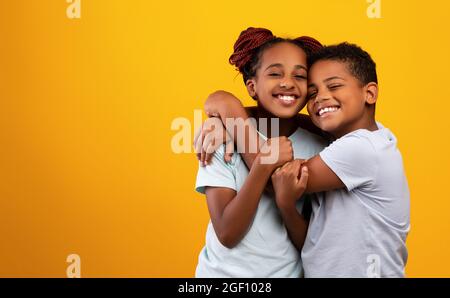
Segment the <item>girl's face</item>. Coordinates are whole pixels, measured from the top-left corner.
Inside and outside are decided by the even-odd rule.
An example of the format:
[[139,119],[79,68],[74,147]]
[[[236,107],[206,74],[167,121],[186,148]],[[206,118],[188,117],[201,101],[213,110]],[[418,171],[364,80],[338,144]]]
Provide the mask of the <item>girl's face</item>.
[[247,81],[247,86],[250,96],[258,100],[258,104],[274,116],[281,118],[290,118],[295,116],[306,104],[307,85],[307,61],[306,54],[300,47],[288,42],[281,42],[265,50],[261,57],[260,65],[256,73],[256,77]]

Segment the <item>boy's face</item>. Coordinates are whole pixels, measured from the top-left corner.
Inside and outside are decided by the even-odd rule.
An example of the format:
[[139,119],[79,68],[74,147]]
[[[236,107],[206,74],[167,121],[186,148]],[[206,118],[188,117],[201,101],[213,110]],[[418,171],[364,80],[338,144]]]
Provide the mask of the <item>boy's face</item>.
[[[307,108],[313,122],[318,127],[336,137],[340,137],[361,127],[361,123],[367,122],[367,117],[372,117],[368,110],[368,104],[375,103],[368,92],[368,85],[364,86],[360,81],[351,74],[345,62],[330,60],[322,60],[313,64],[308,75],[308,103]],[[374,87],[373,83],[370,88]]]
[[306,54],[302,49],[295,45],[287,42],[281,42],[265,50],[261,57],[260,66],[257,71],[256,78],[247,81],[247,86],[250,96],[258,100],[258,104],[274,116],[282,118],[290,118],[296,115],[306,104],[307,84]]

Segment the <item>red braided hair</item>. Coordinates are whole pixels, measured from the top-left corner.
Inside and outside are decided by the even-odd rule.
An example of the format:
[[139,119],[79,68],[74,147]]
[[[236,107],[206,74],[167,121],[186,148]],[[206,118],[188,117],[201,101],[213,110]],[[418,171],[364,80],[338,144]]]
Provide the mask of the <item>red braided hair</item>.
[[300,36],[302,37],[295,38],[294,41],[296,41],[303,45],[304,49],[308,51],[310,52],[306,54],[311,54],[316,52],[324,46],[317,40],[311,37],[307,36]]
[[252,67],[246,64],[253,65],[258,58],[252,59],[259,53],[258,51],[263,48],[264,45],[268,45],[272,43],[283,42],[291,42],[302,48],[308,56],[322,48],[322,44],[312,37],[304,36],[293,39],[285,39],[274,36],[270,30],[263,28],[258,28],[250,27],[243,31],[242,31],[234,45],[234,51],[229,60],[230,64],[234,65],[244,76],[244,82],[249,78],[249,74],[255,70],[250,70]]
[[251,59],[253,55],[253,51],[261,46],[267,42],[276,38],[270,30],[262,28],[256,28],[250,27],[242,32],[234,45],[234,53],[230,56],[229,60],[230,64],[235,65],[240,72],[242,72],[243,68],[246,64]]

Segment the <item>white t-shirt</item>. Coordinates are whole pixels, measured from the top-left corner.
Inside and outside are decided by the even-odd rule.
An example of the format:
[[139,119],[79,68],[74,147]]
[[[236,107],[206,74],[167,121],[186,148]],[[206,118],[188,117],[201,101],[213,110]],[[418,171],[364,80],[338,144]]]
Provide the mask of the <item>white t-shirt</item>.
[[[205,245],[200,253],[196,273],[196,277],[284,277],[302,277],[300,254],[290,240],[276,205],[273,197],[263,194],[260,200],[254,219],[247,233],[238,245],[230,249],[222,245],[218,239],[210,220],[207,228]],[[196,184],[196,188],[198,192],[204,193],[205,187],[225,187],[239,192],[249,172],[244,162],[239,154],[234,153],[230,164],[224,163],[224,145],[217,150],[213,156],[211,164],[204,167],[199,166]],[[300,128],[289,137],[292,143],[295,158],[306,159],[317,154],[325,147],[326,143],[319,137]],[[304,200],[300,200],[297,209],[301,212]]]
[[373,132],[363,129],[352,132],[338,139],[320,153],[320,157],[341,180],[347,188],[326,192],[322,196],[318,196],[312,200],[313,213],[310,222],[308,232],[302,252],[302,260],[306,277],[403,277],[407,259],[406,238],[410,228],[409,205],[409,191],[404,171],[402,157],[397,147],[397,140],[389,130],[378,124],[379,129]]

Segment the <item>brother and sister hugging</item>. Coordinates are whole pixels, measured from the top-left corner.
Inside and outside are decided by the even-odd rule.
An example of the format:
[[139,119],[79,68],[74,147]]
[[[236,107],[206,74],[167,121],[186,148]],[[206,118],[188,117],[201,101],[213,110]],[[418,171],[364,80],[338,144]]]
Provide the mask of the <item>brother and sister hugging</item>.
[[[390,130],[375,120],[375,109],[378,96],[378,82],[375,63],[367,52],[356,45],[347,43],[324,46],[313,38],[304,36],[294,39],[276,37],[267,29],[251,27],[241,33],[234,46],[234,51],[229,60],[240,72],[249,95],[256,101],[256,107],[244,108],[238,98],[224,90],[211,93],[205,104],[205,111],[209,116],[194,142],[200,161],[195,190],[205,194],[211,220],[206,231],[206,242],[199,256],[195,277],[403,277],[408,254],[405,243],[409,228],[409,191],[396,138]],[[309,116],[298,113],[306,106]],[[254,143],[256,150],[250,150]]]

